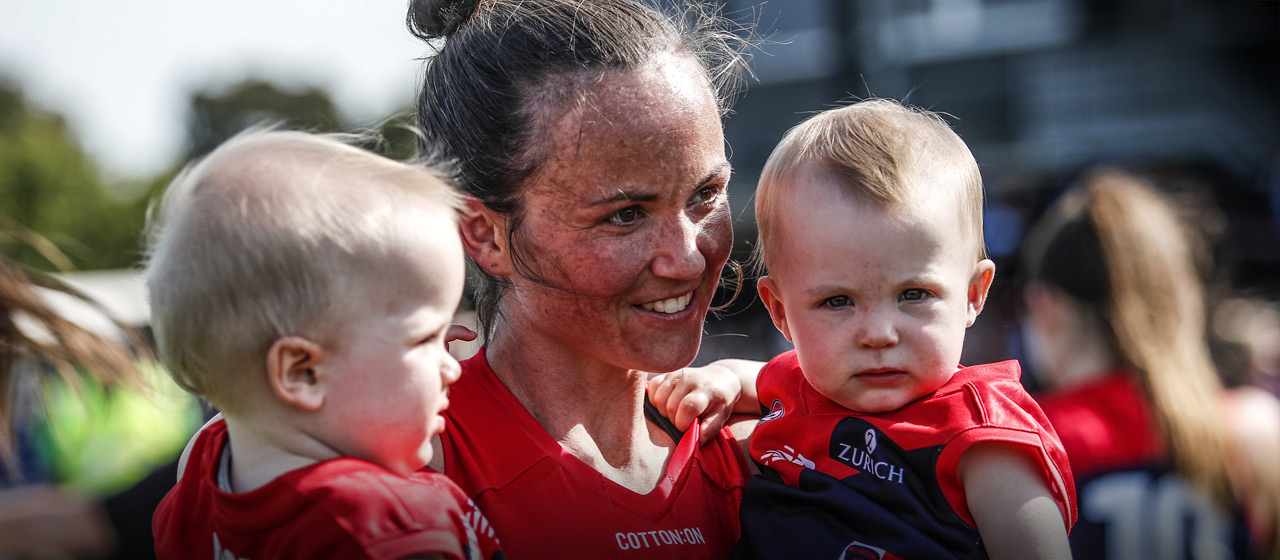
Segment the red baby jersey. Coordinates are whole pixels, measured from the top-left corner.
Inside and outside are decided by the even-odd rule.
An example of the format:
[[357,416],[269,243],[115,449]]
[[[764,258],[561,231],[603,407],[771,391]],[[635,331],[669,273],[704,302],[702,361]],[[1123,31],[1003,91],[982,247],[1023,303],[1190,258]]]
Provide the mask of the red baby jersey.
[[1052,490],[1068,531],[1075,520],[1074,485],[1067,457],[1047,419],[1019,382],[1020,369],[1015,361],[962,368],[936,392],[889,413],[871,414],[856,413],[824,397],[805,381],[794,350],[769,361],[756,382],[761,403],[768,412],[754,431],[750,447],[752,457],[761,467],[762,475],[750,479],[741,509],[743,539],[735,551],[735,558],[797,558],[858,559],[986,557],[985,548],[967,506],[957,467],[963,452],[980,442],[1004,442],[1023,446],[1038,458],[1046,482]]
[[482,351],[462,363],[463,375],[449,391],[448,428],[443,436],[446,473],[473,499],[492,522],[507,554],[516,559],[701,558],[727,558],[739,534],[737,512],[746,478],[746,465],[727,430],[701,448],[697,423],[679,440],[669,459],[665,476],[649,494],[638,494],[611,481],[560,446],[491,371]]
[[1173,468],[1147,397],[1135,377],[1124,372],[1113,372],[1094,381],[1038,399],[1044,411],[1059,433],[1076,477],[1080,511],[1079,522],[1070,537],[1073,554],[1079,558],[1251,558],[1247,526],[1240,512],[1225,512],[1208,497],[1190,486]]
[[431,553],[461,560],[504,558],[485,518],[452,482],[438,473],[422,472],[406,478],[359,459],[345,458],[328,460],[285,473],[260,488],[240,494],[221,491],[218,480],[228,439],[225,421],[217,421],[198,434],[181,479],[158,506],[152,522],[159,560],[206,558],[248,560],[309,559],[396,559]]

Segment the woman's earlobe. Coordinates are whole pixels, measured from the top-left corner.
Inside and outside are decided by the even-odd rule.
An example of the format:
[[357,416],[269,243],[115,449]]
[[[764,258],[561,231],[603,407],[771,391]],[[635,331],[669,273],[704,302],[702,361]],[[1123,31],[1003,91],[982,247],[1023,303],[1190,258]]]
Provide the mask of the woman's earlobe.
[[460,215],[459,228],[464,248],[473,261],[486,272],[495,276],[507,276],[511,274],[511,262],[506,229],[506,221],[504,217],[486,206],[478,199],[473,196],[468,196]]

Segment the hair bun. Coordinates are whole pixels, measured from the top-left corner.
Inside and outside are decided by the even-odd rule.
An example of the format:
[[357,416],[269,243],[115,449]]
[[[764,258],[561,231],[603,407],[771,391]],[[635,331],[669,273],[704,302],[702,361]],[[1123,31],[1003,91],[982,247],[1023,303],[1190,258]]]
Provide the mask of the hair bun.
[[451,36],[468,20],[472,17],[480,0],[411,0],[407,17],[407,21],[410,31],[416,36],[423,39],[430,39]]

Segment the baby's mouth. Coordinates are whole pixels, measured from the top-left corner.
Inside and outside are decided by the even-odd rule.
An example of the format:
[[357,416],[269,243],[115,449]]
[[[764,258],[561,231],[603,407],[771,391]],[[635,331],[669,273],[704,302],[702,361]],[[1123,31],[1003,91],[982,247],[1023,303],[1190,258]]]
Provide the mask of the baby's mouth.
[[642,308],[651,311],[668,314],[676,313],[684,310],[692,300],[693,292],[690,292],[683,295],[673,298],[641,304]]

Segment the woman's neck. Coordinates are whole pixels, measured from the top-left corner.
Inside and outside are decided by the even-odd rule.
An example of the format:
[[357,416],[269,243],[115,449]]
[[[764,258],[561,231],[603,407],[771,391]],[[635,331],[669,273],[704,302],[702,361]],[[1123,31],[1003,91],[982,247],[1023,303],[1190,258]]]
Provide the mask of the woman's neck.
[[[562,447],[610,479],[638,493],[646,493],[654,487],[664,472],[666,461],[675,445],[663,432],[646,421],[643,412],[647,374],[607,364],[543,338],[503,336],[501,328],[486,345],[486,358],[492,370],[523,406]],[[511,328],[524,334],[532,331]]]

